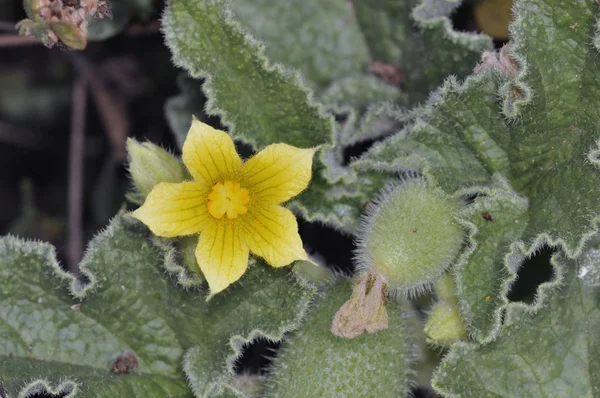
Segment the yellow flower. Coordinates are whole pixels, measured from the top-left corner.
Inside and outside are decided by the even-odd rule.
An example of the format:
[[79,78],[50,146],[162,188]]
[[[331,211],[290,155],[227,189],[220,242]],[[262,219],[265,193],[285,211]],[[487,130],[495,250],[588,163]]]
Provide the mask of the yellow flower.
[[156,236],[173,237],[200,234],[199,242],[195,252],[197,261],[210,287],[210,298],[240,278],[247,269],[249,252],[264,258],[266,262],[275,267],[285,266],[296,260],[308,259],[299,236],[297,222],[293,214],[280,204],[301,193],[307,187],[311,177],[312,157],[317,149],[301,149],[285,144],[272,144],[245,162],[237,155],[231,136],[194,119],[183,147],[183,161],[195,181],[176,183],[159,183],[152,190],[141,207],[131,215],[146,224]]

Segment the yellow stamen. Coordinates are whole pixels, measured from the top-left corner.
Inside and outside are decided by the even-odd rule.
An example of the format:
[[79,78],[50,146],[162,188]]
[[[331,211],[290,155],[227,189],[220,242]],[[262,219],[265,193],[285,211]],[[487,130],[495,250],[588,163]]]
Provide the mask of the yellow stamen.
[[235,219],[238,215],[247,213],[247,206],[250,200],[248,189],[241,188],[239,183],[232,181],[226,181],[223,183],[219,182],[212,186],[212,190],[208,197],[208,211],[214,218],[221,219],[226,213],[228,219]]

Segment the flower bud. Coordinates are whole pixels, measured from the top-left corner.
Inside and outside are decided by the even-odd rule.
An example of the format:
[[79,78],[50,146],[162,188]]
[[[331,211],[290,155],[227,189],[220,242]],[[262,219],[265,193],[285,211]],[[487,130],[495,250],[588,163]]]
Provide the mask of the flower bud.
[[140,143],[129,137],[127,144],[129,171],[131,175],[135,186],[141,195],[145,198],[150,192],[155,185],[161,182],[170,182],[175,183],[184,181],[187,176],[183,163],[175,156],[160,147],[148,142]]
[[87,40],[86,35],[82,32],[80,28],[72,24],[63,22],[51,23],[51,27],[54,32],[62,42],[63,44],[71,49],[77,50],[81,50],[85,48],[87,44]]
[[467,332],[462,322],[457,306],[443,301],[437,303],[432,310],[425,325],[424,330],[426,337],[428,343],[439,346],[448,346],[457,341],[466,338]]

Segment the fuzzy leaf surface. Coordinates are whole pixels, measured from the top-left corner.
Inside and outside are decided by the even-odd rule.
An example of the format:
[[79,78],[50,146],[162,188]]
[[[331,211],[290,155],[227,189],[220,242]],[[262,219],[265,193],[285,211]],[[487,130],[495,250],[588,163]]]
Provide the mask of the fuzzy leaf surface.
[[559,281],[542,285],[538,301],[546,304],[533,307],[520,303],[510,304],[507,310],[506,321],[498,338],[489,344],[483,345],[460,343],[455,344],[442,362],[433,379],[433,386],[445,396],[458,397],[496,397],[500,396],[545,397],[596,397],[600,388],[600,337],[597,332],[600,327],[600,290],[587,285],[577,277],[573,263],[559,254],[557,273]]
[[354,1],[355,13],[371,54],[373,61],[398,65],[404,76],[404,89],[414,103],[425,99],[429,92],[441,84],[444,78],[451,74],[460,77],[467,76],[479,58],[481,51],[493,48],[489,38],[483,35],[453,31],[449,17],[462,1],[450,0],[410,0],[406,1],[384,0],[367,0],[365,1]]
[[330,331],[332,320],[336,312],[351,294],[351,284],[345,281],[329,287],[325,295],[318,300],[301,329],[291,335],[281,348],[267,383],[266,397],[364,397],[368,396],[387,397],[397,397],[406,396],[409,370],[409,364],[413,357],[412,348],[407,335],[406,306],[393,302],[388,303],[389,328],[373,334],[364,334],[353,339],[345,339],[334,336]]
[[[136,396],[156,397],[193,395],[186,381],[203,378],[204,384],[191,386],[197,396],[207,396],[221,392],[231,376],[232,362],[237,355],[235,342],[260,335],[279,341],[283,333],[295,327],[305,311],[312,290],[297,284],[286,269],[273,269],[262,264],[255,264],[235,287],[206,303],[203,292],[196,289],[185,290],[176,284],[175,277],[165,276],[165,269],[175,268],[174,260],[178,255],[171,247],[157,241],[151,241],[151,236],[141,224],[119,215],[107,229],[93,240],[81,264],[81,270],[92,282],[84,286],[58,267],[53,248],[47,244],[23,241],[12,237],[4,237],[0,242],[0,276],[5,284],[0,295],[0,335],[9,336],[0,343],[1,367],[4,380],[10,394],[17,394],[26,383],[43,377],[56,386],[61,379],[81,383],[82,396]],[[113,375],[110,370],[112,362],[126,351],[132,352],[140,365],[128,375]],[[208,352],[200,369],[182,370],[183,355],[194,349],[203,349]],[[108,395],[102,395],[105,381],[110,387]],[[81,308],[73,310],[70,306],[81,303]]]
[[507,294],[511,283],[515,280],[517,269],[521,266],[524,256],[518,248],[513,246],[514,242],[520,239],[523,232],[527,225],[527,201],[507,189],[492,189],[477,197],[472,204],[465,208],[460,217],[470,231],[471,250],[467,251],[453,269],[456,292],[463,321],[476,341],[487,341],[496,335],[499,329],[503,310],[508,303]]
[[235,15],[236,19],[260,40],[266,44],[265,55],[274,61],[283,63],[286,67],[298,69],[313,88],[319,88],[340,77],[364,72],[369,64],[369,54],[368,49],[355,17],[352,3],[345,0],[290,0],[283,2],[275,2],[268,0],[259,0],[250,2],[242,0],[230,0],[228,3]]
[[67,363],[63,361],[43,360],[32,358],[11,358],[3,356],[0,360],[0,367],[5,388],[10,397],[16,397],[18,393],[22,394],[26,390],[33,395],[37,390],[67,394],[68,397],[101,397],[101,398],[142,396],[147,397],[161,397],[167,394],[174,398],[193,397],[192,392],[184,381],[155,374],[142,374],[134,373],[126,375],[117,375],[110,372],[106,369],[102,369],[92,366]]
[[299,147],[310,147],[329,142],[333,132],[333,122],[310,98],[309,92],[297,74],[286,70],[282,66],[271,64],[263,54],[263,46],[244,32],[238,23],[233,19],[224,2],[219,0],[171,0],[165,11],[163,22],[166,41],[172,52],[175,64],[188,70],[194,78],[205,77],[204,90],[208,99],[206,111],[210,114],[218,114],[233,134],[259,147],[275,142],[283,142]]

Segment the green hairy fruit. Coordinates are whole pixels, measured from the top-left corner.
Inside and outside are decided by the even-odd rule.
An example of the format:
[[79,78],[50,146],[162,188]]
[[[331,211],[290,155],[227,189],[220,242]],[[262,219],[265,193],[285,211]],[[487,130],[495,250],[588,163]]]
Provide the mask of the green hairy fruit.
[[[406,396],[410,379],[410,366],[414,359],[413,347],[408,336],[409,331],[407,318],[412,316],[408,303],[389,302],[388,309],[391,327],[375,334],[365,334],[354,339],[338,338],[329,332],[330,319],[351,293],[351,285],[346,281],[339,281],[329,287],[328,292],[316,300],[314,308],[302,327],[291,336],[279,353],[272,370],[265,397],[332,397],[348,396],[365,397],[369,396],[386,397]],[[365,371],[369,372],[369,377],[364,377]]]
[[369,210],[360,229],[356,257],[358,266],[362,271],[376,270],[387,280],[390,288],[397,291],[401,291],[408,295],[414,295],[421,292],[442,275],[456,257],[462,246],[464,238],[464,231],[455,218],[461,206],[460,200],[450,196],[440,189],[420,178],[415,178],[403,181],[387,189]]

